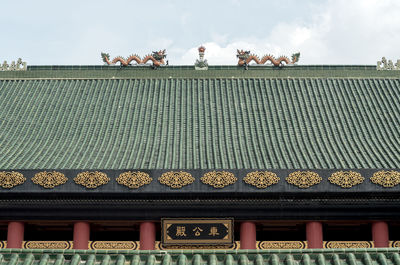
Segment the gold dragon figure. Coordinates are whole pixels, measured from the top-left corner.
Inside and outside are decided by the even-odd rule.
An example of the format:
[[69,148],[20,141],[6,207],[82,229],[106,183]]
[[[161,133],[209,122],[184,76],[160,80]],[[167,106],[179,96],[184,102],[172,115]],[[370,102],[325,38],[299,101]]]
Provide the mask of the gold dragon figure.
[[151,55],[150,54],[146,56],[142,59],[137,55],[135,54],[131,55],[127,58],[126,59],[120,56],[115,57],[115,58],[110,61],[110,57],[108,53],[101,53],[101,56],[104,62],[109,65],[114,65],[119,62],[121,66],[126,66],[130,65],[134,61],[138,64],[145,64],[149,61],[151,60],[153,64],[153,66],[157,67],[165,64],[164,58],[166,57],[166,49],[158,51],[153,51]]
[[266,55],[264,56],[260,59],[257,55],[249,53],[251,51],[237,50],[237,58],[239,59],[238,64],[240,66],[247,66],[251,61],[255,61],[258,64],[264,64],[268,61],[269,61],[275,66],[281,66],[285,65],[283,63],[287,65],[292,65],[299,61],[300,53],[296,53],[292,55],[291,60],[288,57],[284,56],[280,56],[277,60],[274,56],[270,55]]

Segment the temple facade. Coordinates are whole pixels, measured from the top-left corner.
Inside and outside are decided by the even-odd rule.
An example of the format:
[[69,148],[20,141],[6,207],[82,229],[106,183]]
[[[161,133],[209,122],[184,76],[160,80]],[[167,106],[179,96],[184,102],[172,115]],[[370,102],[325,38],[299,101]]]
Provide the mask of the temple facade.
[[[231,264],[244,264],[241,258],[259,264],[276,259],[274,249],[288,249],[304,256],[312,248],[323,256],[309,256],[310,261],[297,260],[297,256],[281,256],[279,260],[324,264],[320,259],[335,259],[334,249],[352,249],[350,253],[336,259],[369,264],[368,259],[377,259],[382,264],[400,264],[400,259],[395,249],[381,253],[379,248],[397,248],[400,243],[400,73],[395,67],[322,65],[316,66],[300,66],[295,64],[299,54],[285,65],[253,65],[245,51],[238,51],[239,66],[210,66],[204,58],[204,48],[196,66],[166,66],[164,60],[164,50],[145,58],[154,65],[130,65],[135,61],[143,63],[141,57],[113,60],[103,53],[104,66],[31,66],[4,68],[0,73],[0,248],[23,249],[4,253],[4,259],[10,264],[17,253],[25,253],[21,262],[42,259],[33,249],[48,249],[47,262],[59,262],[61,251],[71,251],[63,259],[72,264],[78,260],[90,263],[90,251],[155,250],[148,253],[171,253],[172,262],[200,264],[196,254],[175,255],[176,251],[224,251],[231,254]],[[110,256],[108,263],[121,264],[125,262],[153,264],[151,256],[136,256],[127,251],[125,256]],[[380,255],[370,257],[367,249],[373,249]],[[108,258],[93,256],[94,262]],[[164,258],[155,257],[153,262],[163,262]],[[256,253],[242,258],[239,253]],[[239,252],[252,249],[258,252]]]

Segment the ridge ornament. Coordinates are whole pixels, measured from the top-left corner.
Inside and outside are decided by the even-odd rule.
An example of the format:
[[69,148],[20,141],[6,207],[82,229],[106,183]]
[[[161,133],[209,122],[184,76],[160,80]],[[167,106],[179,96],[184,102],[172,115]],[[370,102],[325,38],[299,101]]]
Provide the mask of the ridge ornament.
[[274,56],[270,55],[265,55],[260,59],[257,55],[249,53],[251,51],[237,50],[237,58],[239,59],[238,64],[239,66],[243,66],[247,67],[250,62],[253,61],[257,64],[264,64],[268,61],[269,61],[275,66],[284,66],[283,62],[287,65],[293,65],[298,62],[298,61],[300,57],[300,53],[296,53],[291,56],[291,61],[288,57],[284,56],[280,56],[277,60]]
[[153,67],[157,67],[165,64],[164,59],[167,55],[165,54],[166,50],[162,50],[158,51],[153,51],[151,55],[150,54],[146,56],[142,59],[136,54],[131,55],[125,59],[121,56],[118,56],[114,58],[114,59],[110,61],[110,55],[107,53],[101,53],[101,56],[104,62],[108,65],[114,65],[119,62],[121,66],[126,66],[130,65],[134,61],[138,64],[145,64],[149,61],[153,61]]

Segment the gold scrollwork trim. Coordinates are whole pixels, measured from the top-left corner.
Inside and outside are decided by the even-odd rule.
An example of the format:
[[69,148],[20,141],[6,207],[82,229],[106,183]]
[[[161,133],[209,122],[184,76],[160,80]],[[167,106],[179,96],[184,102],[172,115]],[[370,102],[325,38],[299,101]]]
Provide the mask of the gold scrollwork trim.
[[339,172],[335,172],[327,179],[333,184],[335,184],[343,188],[350,188],[356,185],[360,184],[364,181],[364,177],[362,177],[360,173],[353,171],[337,171]]
[[24,241],[23,244],[23,248],[28,249],[72,249],[72,242],[68,241]]
[[148,174],[144,172],[136,171],[137,172],[127,171],[129,172],[124,172],[119,175],[120,176],[116,178],[117,183],[128,187],[131,189],[136,189],[140,188],[140,187],[151,183],[153,179]]
[[389,247],[395,248],[399,248],[400,246],[400,241],[390,241],[389,243]]
[[266,250],[267,249],[306,249],[307,247],[307,242],[303,241],[258,241],[257,248],[260,249]]
[[139,249],[139,245],[134,241],[93,241],[89,242],[89,249],[96,250],[137,250]]
[[104,173],[98,171],[92,172],[86,171],[78,174],[74,179],[75,183],[83,186],[87,188],[93,189],[105,184],[107,184],[110,180],[110,178]]
[[322,177],[319,176],[318,173],[310,171],[297,171],[290,173],[288,177],[286,177],[286,181],[290,184],[294,185],[300,188],[308,188],[314,185],[318,184],[322,181]]
[[369,179],[375,184],[377,184],[382,186],[386,188],[389,187],[393,187],[399,184],[400,184],[400,172],[392,170],[390,171],[380,170],[382,171],[375,172],[371,178]]
[[163,173],[158,179],[160,183],[168,186],[172,188],[177,189],[181,188],[194,182],[195,179],[190,173],[182,171],[168,171],[170,172]]
[[31,179],[33,183],[37,184],[45,188],[53,188],[59,185],[65,184],[67,182],[68,178],[62,173],[54,171],[49,172],[45,171],[37,173],[32,179]]
[[237,180],[233,173],[225,171],[210,171],[212,172],[205,173],[201,178],[200,180],[205,184],[207,184],[214,187],[215,188],[223,188],[229,185],[234,184]]
[[7,247],[7,241],[0,241],[0,249],[3,249]]
[[0,185],[1,187],[9,189],[15,187],[15,186],[23,184],[26,180],[22,173],[17,172],[13,171],[9,172],[3,171],[1,172],[0,173]]
[[343,248],[373,248],[374,246],[373,242],[369,241],[324,241],[324,248],[328,249]]
[[246,183],[254,186],[260,189],[264,189],[270,186],[278,183],[280,179],[275,173],[267,171],[254,171],[256,172],[251,172],[246,175],[243,180]]

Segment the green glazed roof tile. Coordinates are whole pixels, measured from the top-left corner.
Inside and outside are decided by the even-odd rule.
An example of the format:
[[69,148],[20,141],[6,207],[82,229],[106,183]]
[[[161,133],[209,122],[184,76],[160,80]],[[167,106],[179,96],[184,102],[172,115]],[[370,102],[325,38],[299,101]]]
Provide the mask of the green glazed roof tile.
[[[299,168],[321,169],[352,168],[400,168],[400,75],[374,70],[370,67],[317,67],[312,66],[283,69],[278,72],[269,68],[246,71],[233,67],[202,71],[201,78],[196,71],[183,67],[174,67],[157,70],[135,69],[109,70],[93,67],[86,70],[71,66],[68,71],[59,66],[60,70],[50,70],[44,67],[38,67],[12,78],[10,73],[0,73],[0,169],[39,169],[47,168],[66,169],[90,168],[109,169],[141,168],[146,169],[207,169],[222,168],[229,169],[252,168],[288,169]],[[355,72],[360,76],[352,78],[346,76]],[[335,78],[330,78],[326,71],[332,71]],[[303,78],[299,72],[311,72]],[[117,73],[118,78],[113,78],[108,75]],[[185,78],[177,77],[180,70]],[[131,77],[120,77],[129,72]],[[301,76],[287,78],[295,73]],[[89,77],[93,74],[105,77]],[[78,74],[87,78],[76,78]],[[370,72],[377,76],[370,77]]]
[[369,256],[370,249],[302,250],[247,250],[225,251],[185,250],[187,251],[128,251],[122,252],[114,250],[107,251],[81,250],[62,251],[60,250],[42,250],[40,251],[11,249],[12,251],[0,250],[1,255],[0,264],[5,265],[39,264],[39,265],[58,264],[71,265],[75,264],[90,265],[109,265],[132,264],[136,265],[155,264],[163,264],[178,265],[182,264],[195,265],[241,265],[245,264],[266,265],[270,264],[277,265],[291,265],[295,264],[318,265],[340,264],[344,265],[399,264],[399,250],[395,248],[391,249],[375,249],[374,254]]

